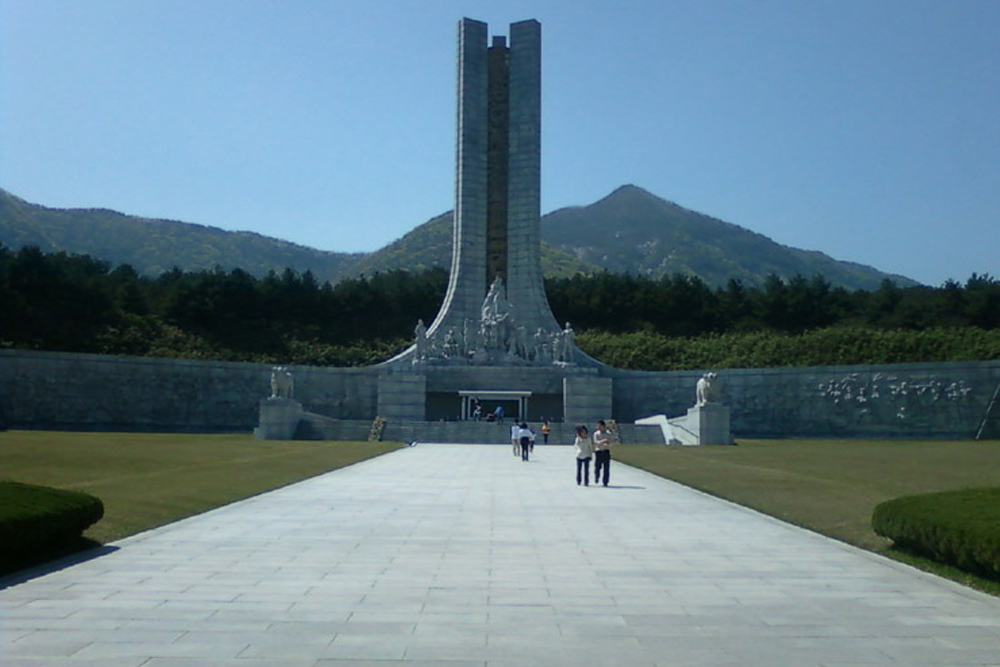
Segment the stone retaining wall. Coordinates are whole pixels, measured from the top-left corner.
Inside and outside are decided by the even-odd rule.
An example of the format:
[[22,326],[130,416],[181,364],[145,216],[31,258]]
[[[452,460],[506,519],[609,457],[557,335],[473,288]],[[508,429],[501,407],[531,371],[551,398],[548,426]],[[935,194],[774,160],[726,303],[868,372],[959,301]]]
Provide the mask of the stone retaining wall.
[[[0,350],[0,414],[7,428],[171,432],[249,432],[258,424],[260,399],[269,395],[271,365],[261,364],[4,350]],[[307,367],[288,367],[294,374],[296,395],[308,410],[338,418],[371,420],[377,409],[377,376],[362,369],[338,369]]]
[[[250,432],[258,424],[260,399],[270,393],[270,365],[4,350],[0,350],[0,423],[8,428],[83,430]],[[916,364],[718,371],[721,388],[720,401],[731,408],[731,430],[735,438],[773,437],[836,437],[973,438],[1000,378],[1000,362]],[[380,368],[290,367],[295,379],[295,397],[307,411],[337,419],[370,422],[378,412]],[[701,372],[635,372],[610,369],[613,397],[611,416],[623,424],[652,415],[681,416],[695,403],[694,387]],[[985,436],[999,438],[995,418]],[[427,391],[433,390],[434,379],[428,378]],[[524,372],[524,381],[532,380],[533,374]]]
[[[1000,362],[939,363],[718,371],[722,389],[718,400],[731,408],[731,431],[736,438],[797,437],[973,438],[1000,379]],[[695,385],[701,372],[640,373],[623,372],[615,377],[614,410],[617,420],[625,422],[657,414],[680,417],[695,401]],[[1000,437],[993,420],[987,437]]]

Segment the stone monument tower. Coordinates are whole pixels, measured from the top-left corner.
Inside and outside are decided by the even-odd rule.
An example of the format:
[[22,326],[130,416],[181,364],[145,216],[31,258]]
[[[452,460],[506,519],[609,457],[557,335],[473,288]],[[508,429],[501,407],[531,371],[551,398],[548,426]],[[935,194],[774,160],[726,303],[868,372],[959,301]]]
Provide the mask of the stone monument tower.
[[587,422],[611,415],[612,379],[604,375],[605,367],[576,348],[572,326],[556,322],[545,295],[541,262],[540,205],[541,25],[533,19],[510,24],[509,38],[489,35],[486,23],[465,18],[458,24],[456,167],[456,193],[450,278],[444,302],[432,323],[416,322],[413,346],[378,367],[377,413],[392,423],[468,420],[480,406],[505,408],[507,415],[520,419]]
[[549,330],[558,329],[545,297],[541,270],[540,231],[541,26],[535,19],[511,24],[509,46],[503,36],[494,36],[489,46],[486,23],[463,18],[458,29],[458,96],[456,197],[452,267],[448,291],[443,306],[429,333],[471,318],[479,319],[483,300],[497,275],[506,283],[507,298],[514,307],[518,321],[532,330],[539,326]]
[[554,318],[545,295],[541,264],[540,219],[541,30],[539,21],[527,20],[511,24],[509,38],[494,36],[490,42],[486,23],[466,18],[458,24],[456,187],[451,270],[447,292],[438,315],[429,326],[417,325],[417,344],[391,362],[408,359],[412,362],[539,365],[571,362],[572,331],[566,332]]

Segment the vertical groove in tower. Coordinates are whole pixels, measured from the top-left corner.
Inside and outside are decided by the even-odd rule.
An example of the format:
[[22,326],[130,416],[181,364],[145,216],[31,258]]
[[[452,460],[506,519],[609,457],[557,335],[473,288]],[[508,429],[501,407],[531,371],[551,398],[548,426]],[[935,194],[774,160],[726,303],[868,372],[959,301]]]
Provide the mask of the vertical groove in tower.
[[508,241],[510,142],[510,97],[509,52],[503,37],[494,37],[489,52],[487,184],[488,205],[487,210],[486,244],[487,261],[485,278],[489,284],[498,276],[506,282],[508,278]]

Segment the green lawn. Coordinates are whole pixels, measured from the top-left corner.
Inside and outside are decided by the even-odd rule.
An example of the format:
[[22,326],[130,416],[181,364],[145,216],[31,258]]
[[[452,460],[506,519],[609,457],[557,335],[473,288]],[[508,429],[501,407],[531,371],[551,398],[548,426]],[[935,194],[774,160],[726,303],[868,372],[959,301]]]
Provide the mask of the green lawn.
[[691,447],[626,445],[615,447],[615,459],[842,541],[896,558],[999,595],[1000,585],[924,560],[890,550],[888,541],[876,535],[871,528],[871,515],[877,503],[904,495],[978,487],[1000,487],[1000,441],[762,440],[741,442],[736,447],[714,446]]
[[75,433],[32,431],[0,431],[0,479],[86,492],[104,501],[105,517],[85,533],[85,537],[105,543],[397,449],[401,443],[297,441],[258,441],[248,434],[218,435],[107,433]]
[[739,446],[666,447],[630,445],[616,447],[614,457],[626,463],[866,549],[880,551],[888,545],[871,530],[870,521],[875,504],[903,495],[976,487],[1000,486],[1000,442],[943,441],[805,440],[740,441]]

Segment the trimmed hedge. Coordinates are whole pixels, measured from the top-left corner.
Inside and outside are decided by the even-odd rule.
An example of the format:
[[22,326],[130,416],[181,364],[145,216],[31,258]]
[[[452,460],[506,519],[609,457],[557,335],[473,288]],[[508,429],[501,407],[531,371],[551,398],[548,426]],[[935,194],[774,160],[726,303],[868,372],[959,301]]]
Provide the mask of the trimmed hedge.
[[104,507],[101,500],[88,494],[0,480],[0,572],[9,572],[24,566],[43,561],[64,551],[80,541],[83,531],[103,517]]
[[889,538],[898,547],[991,579],[1000,579],[1000,488],[987,488],[934,493],[902,497],[879,504],[873,512],[872,525],[876,534]]

